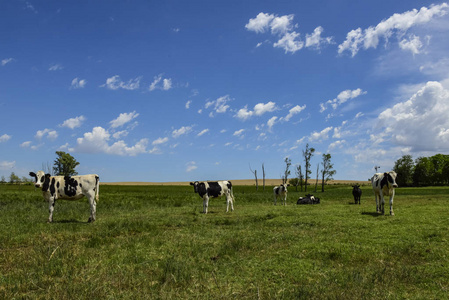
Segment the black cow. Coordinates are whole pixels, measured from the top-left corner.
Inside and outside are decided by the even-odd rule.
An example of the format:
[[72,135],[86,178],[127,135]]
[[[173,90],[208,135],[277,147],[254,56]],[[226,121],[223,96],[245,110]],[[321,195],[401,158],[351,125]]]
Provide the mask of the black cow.
[[360,201],[362,193],[362,190],[361,190],[359,185],[357,184],[351,187],[353,187],[352,193],[354,198],[355,204],[357,204],[357,202],[360,206]]
[[234,197],[232,191],[232,185],[230,181],[205,182],[200,182],[196,181],[194,182],[190,182],[190,185],[194,186],[195,193],[198,193],[201,198],[203,198],[203,213],[207,214],[209,198],[211,197],[214,198],[220,197],[224,195],[226,196],[227,206],[226,213],[229,209],[229,205],[231,205],[231,211],[235,210],[234,209],[233,204]]

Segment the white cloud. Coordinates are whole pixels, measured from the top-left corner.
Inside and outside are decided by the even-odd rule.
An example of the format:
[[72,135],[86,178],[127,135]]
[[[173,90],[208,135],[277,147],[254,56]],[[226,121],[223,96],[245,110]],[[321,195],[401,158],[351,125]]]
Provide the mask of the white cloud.
[[38,130],[35,136],[36,138],[40,140],[41,139],[46,135],[47,135],[47,138],[51,140],[55,140],[58,136],[58,134],[55,130],[49,129],[45,129],[43,130]]
[[123,137],[125,137],[130,133],[126,130],[122,130],[124,131],[119,131],[112,134],[113,138],[115,139],[119,139]]
[[158,89],[166,91],[172,88],[172,79],[168,78],[162,78],[162,74],[155,76],[153,81],[150,85],[149,90],[152,91]]
[[401,49],[410,51],[413,55],[418,54],[421,52],[421,47],[422,49],[423,45],[419,37],[415,35],[411,34],[409,40],[403,39],[400,41],[399,46]]
[[267,125],[269,129],[270,132],[272,129],[272,128],[276,122],[276,120],[279,118],[276,116],[274,116],[268,120]]
[[115,119],[111,121],[110,120],[111,128],[115,128],[120,127],[134,119],[138,117],[139,115],[140,114],[135,111],[128,113],[122,113]]
[[189,109],[192,102],[191,100],[188,100],[185,105],[185,108],[188,109]]
[[0,143],[8,141],[11,137],[11,136],[7,134],[2,134],[4,135],[0,136]]
[[82,124],[86,119],[83,115],[77,117],[68,119],[64,121],[61,125],[58,126],[63,127],[67,127],[71,129],[73,129],[81,126]]
[[213,111],[209,114],[210,117],[214,117],[214,112],[217,113],[224,113],[231,107],[227,104],[230,100],[231,102],[231,99],[229,95],[227,95],[220,97],[214,101],[210,101],[206,102],[205,107],[207,110],[209,107],[213,107]]
[[186,172],[190,172],[193,171],[198,168],[195,161],[191,161],[187,163],[186,166]]
[[283,119],[288,122],[293,116],[299,113],[305,109],[306,107],[306,105],[301,106],[297,105],[296,106],[290,109],[288,115]]
[[202,130],[199,134],[198,132],[197,136],[201,136],[210,131],[209,129],[206,129]]
[[300,34],[294,31],[293,32],[289,32],[285,33],[283,37],[275,43],[274,42],[273,47],[281,48],[285,50],[285,53],[292,52],[290,53],[294,53],[297,51],[301,50],[304,46],[304,42],[297,38],[301,35]]
[[130,79],[129,81],[125,83],[125,82],[121,80],[119,75],[116,75],[109,78],[107,78],[106,83],[100,86],[101,87],[105,87],[112,90],[117,90],[121,88],[123,89],[130,90],[135,90],[139,88],[140,87],[140,83],[141,77],[138,77],[134,79]]
[[264,13],[260,12],[254,19],[250,19],[249,21],[245,26],[246,30],[253,31],[257,33],[262,33],[266,31],[269,27],[270,22],[276,17],[272,14]]
[[77,139],[77,147],[69,149],[70,151],[88,153],[102,153],[125,156],[135,156],[147,152],[146,147],[148,144],[148,139],[142,139],[135,144],[134,146],[128,147],[126,143],[122,140],[116,142],[111,145],[107,142],[110,140],[110,133],[105,129],[101,127],[95,127],[92,131],[85,133],[83,137]]
[[353,99],[359,97],[359,96],[367,94],[367,92],[362,90],[363,89],[357,88],[359,89],[351,90],[347,90],[343,91],[335,98],[331,100],[329,100],[325,103],[320,103],[320,110],[321,114],[323,112],[330,106],[335,110],[337,107],[351,99]]
[[30,141],[27,141],[23,142],[21,145],[20,143],[20,147],[25,148],[26,148],[30,147],[32,142]]
[[85,87],[87,83],[88,82],[84,79],[74,78],[71,83],[71,89],[80,89]]
[[406,31],[415,26],[422,25],[431,21],[435,17],[442,16],[446,14],[449,6],[446,2],[439,5],[432,5],[428,8],[423,6],[419,11],[415,9],[400,14],[396,13],[387,19],[382,21],[374,27],[372,26],[364,30],[360,28],[352,30],[348,33],[345,41],[337,47],[339,55],[345,51],[350,51],[353,57],[357,54],[361,47],[365,49],[373,48],[377,48],[380,39],[384,38],[386,43],[388,43],[390,37],[395,33],[397,34],[399,40]]
[[235,131],[233,134],[233,136],[241,137],[245,136],[243,134],[245,130],[246,129],[242,129]]
[[330,144],[329,143],[328,150],[329,151],[333,150],[337,148],[341,148],[345,145],[346,141],[344,140],[339,140],[334,142]]
[[384,130],[372,135],[372,140],[389,141],[394,144],[403,147],[409,147],[414,151],[449,151],[449,111],[449,90],[445,89],[440,82],[427,82],[427,84],[417,92],[407,101],[398,103],[391,108],[385,110],[378,116],[379,126]]
[[169,138],[168,137],[162,138],[161,137],[157,139],[152,142],[153,147],[155,145],[160,145],[165,143],[168,142]]
[[318,27],[317,26],[312,34],[306,34],[306,41],[305,46],[307,47],[311,47],[317,49],[321,49],[322,45],[330,44],[334,44],[333,37],[324,37],[326,38],[321,37],[322,32],[324,31],[323,27],[319,26]]
[[309,139],[309,141],[316,141],[320,142],[328,139],[329,137],[329,132],[334,128],[331,126],[329,127],[328,127],[319,132],[314,131],[310,136]]
[[259,103],[254,106],[254,110],[249,112],[246,106],[238,111],[236,115],[234,116],[242,120],[246,120],[252,116],[254,115],[256,116],[260,116],[268,112],[272,112],[276,110],[276,107],[275,102],[269,102],[265,104],[263,103]]
[[182,126],[181,128],[177,129],[172,132],[172,136],[175,138],[177,138],[183,135],[185,135],[191,132],[193,127],[191,126]]
[[16,60],[13,58],[5,58],[7,59],[3,59],[1,62],[1,65],[4,66],[7,64],[12,62]]
[[59,64],[54,64],[50,66],[48,70],[51,71],[58,71],[63,69],[63,66]]
[[10,170],[15,167],[16,162],[14,161],[0,161],[0,169],[3,170]]

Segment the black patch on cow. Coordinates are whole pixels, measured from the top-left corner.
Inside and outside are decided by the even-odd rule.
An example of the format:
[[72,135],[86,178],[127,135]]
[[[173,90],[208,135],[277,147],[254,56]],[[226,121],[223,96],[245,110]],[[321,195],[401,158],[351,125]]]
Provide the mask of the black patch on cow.
[[51,175],[49,174],[44,175],[46,176],[42,176],[41,181],[43,182],[42,191],[44,192],[48,191],[50,184],[50,179]]
[[64,179],[65,183],[64,190],[65,195],[72,197],[76,195],[76,194],[78,183],[75,179],[70,177],[71,176],[65,176]]
[[278,195],[279,195],[280,191],[280,187],[275,187],[275,194]]
[[394,182],[394,181],[391,175],[390,174],[385,172],[383,175],[383,177],[380,183],[381,187],[381,190],[386,184],[388,187],[388,183],[389,183],[393,184]]
[[56,185],[57,188],[61,187],[60,186],[60,182],[58,181]]
[[208,182],[209,186],[209,189],[208,187],[207,192],[208,196],[214,197],[219,197],[221,195],[222,189],[218,182]]
[[51,195],[54,196],[56,191],[55,184],[55,178],[53,177],[51,181],[50,190]]
[[232,183],[229,181],[228,180],[227,186],[230,191],[232,188]]
[[206,186],[204,182],[200,182],[202,183],[195,183],[194,189],[195,187],[195,192],[199,194],[200,196],[201,197],[202,197],[207,194],[207,191]]

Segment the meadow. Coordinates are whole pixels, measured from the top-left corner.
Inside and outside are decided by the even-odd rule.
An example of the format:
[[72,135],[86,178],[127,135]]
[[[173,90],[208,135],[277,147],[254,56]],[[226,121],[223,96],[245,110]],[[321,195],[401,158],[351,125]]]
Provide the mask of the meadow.
[[350,185],[327,186],[324,193],[314,193],[322,199],[320,205],[296,205],[296,200],[305,194],[290,187],[287,207],[273,204],[272,188],[257,191],[251,186],[234,186],[235,212],[226,213],[225,199],[211,199],[208,215],[202,214],[202,201],[190,186],[101,186],[96,223],[88,224],[89,206],[86,199],[71,202],[62,200],[56,202],[53,224],[47,224],[48,206],[44,201],[40,191],[31,186],[0,185],[0,299],[366,299],[447,299],[449,284],[449,187],[397,188],[394,206],[395,216],[377,215],[372,190],[368,185],[362,187],[363,193],[360,206],[353,203]]

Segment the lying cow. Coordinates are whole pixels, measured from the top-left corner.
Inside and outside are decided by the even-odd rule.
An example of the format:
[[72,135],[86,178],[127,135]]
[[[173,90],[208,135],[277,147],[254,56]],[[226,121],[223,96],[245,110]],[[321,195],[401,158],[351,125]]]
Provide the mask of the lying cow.
[[215,198],[220,197],[224,195],[226,196],[227,207],[226,211],[227,213],[229,209],[229,205],[231,205],[231,211],[234,211],[233,202],[234,198],[232,190],[232,185],[230,181],[205,182],[200,182],[196,181],[194,182],[190,182],[190,185],[194,186],[195,193],[198,193],[201,198],[203,198],[203,213],[207,214],[208,208],[209,198]]
[[320,198],[314,196],[310,194],[308,194],[304,197],[300,197],[297,202],[298,205],[311,204],[320,204]]
[[398,187],[395,180],[396,180],[397,174],[393,171],[382,173],[375,173],[371,180],[376,202],[376,209],[378,213],[384,214],[384,197],[389,195],[390,209],[390,215],[394,215],[393,208],[393,200],[395,192],[394,188]]
[[357,184],[353,186],[352,185],[353,189],[352,193],[354,198],[355,204],[357,204],[357,202],[360,206],[360,201],[362,193],[362,190],[361,190],[359,185]]
[[283,204],[286,205],[287,203],[287,192],[288,194],[287,186],[289,186],[289,184],[286,184],[284,183],[279,186],[275,186],[273,189],[274,201],[274,205],[278,204],[277,203],[277,199],[280,198],[281,198],[281,202],[283,199]]
[[46,174],[42,171],[38,171],[37,174],[30,172],[29,175],[35,178],[35,187],[42,188],[43,197],[49,202],[49,214],[48,222],[53,222],[53,212],[56,199],[75,200],[80,199],[85,195],[88,199],[91,210],[91,214],[87,222],[94,222],[96,218],[96,203],[99,199],[99,176],[94,174],[90,175],[72,176],[51,176],[50,174]]

